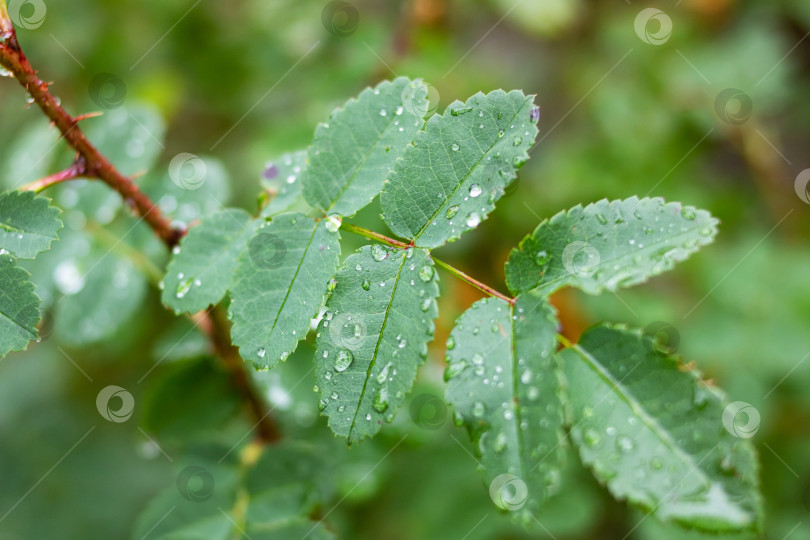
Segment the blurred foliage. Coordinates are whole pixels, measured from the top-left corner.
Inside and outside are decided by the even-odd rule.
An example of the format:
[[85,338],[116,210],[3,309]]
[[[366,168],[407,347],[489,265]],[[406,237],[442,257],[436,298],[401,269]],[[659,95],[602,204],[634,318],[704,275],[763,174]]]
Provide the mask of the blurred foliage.
[[[703,207],[722,220],[717,243],[673,272],[631,291],[596,298],[565,291],[555,297],[567,335],[574,337],[599,319],[620,320],[639,327],[663,320],[677,328],[681,354],[736,399],[752,403],[762,414],[755,440],[760,452],[767,511],[766,538],[810,538],[810,393],[810,338],[810,258],[801,241],[810,223],[810,208],[793,192],[796,175],[807,166],[810,75],[810,8],[804,0],[691,0],[657,5],[671,17],[674,31],[662,45],[645,44],[634,31],[637,4],[567,0],[438,0],[356,1],[358,27],[343,38],[327,31],[321,16],[326,3],[300,0],[217,2],[77,0],[68,4],[49,1],[43,26],[19,32],[25,52],[70,112],[106,110],[104,117],[84,120],[87,131],[131,173],[148,173],[139,181],[174,219],[187,223],[230,202],[253,211],[265,161],[309,143],[316,124],[349,95],[394,74],[423,78],[434,86],[442,105],[499,87],[537,93],[542,110],[539,141],[519,178],[487,222],[438,254],[481,280],[502,287],[506,251],[545,217],[574,204],[648,194]],[[176,479],[171,466],[185,451],[171,436],[158,448],[154,438],[173,427],[154,408],[178,411],[178,429],[203,434],[228,448],[241,443],[250,421],[230,400],[197,330],[160,309],[154,274],[168,258],[149,230],[125,212],[117,196],[90,182],[49,191],[66,211],[60,244],[28,266],[49,311],[73,314],[55,326],[47,315],[41,342],[0,362],[0,539],[59,538],[127,538],[148,500]],[[309,439],[340,459],[333,472],[339,506],[320,510],[340,538],[419,538],[700,539],[701,535],[670,529],[609,498],[572,458],[565,491],[535,517],[541,525],[527,534],[498,512],[480,483],[466,438],[440,405],[425,422],[419,397],[439,394],[444,340],[456,318],[480,293],[448,278],[443,280],[435,342],[412,401],[378,437],[350,449],[332,438],[318,414],[310,347],[304,346],[279,369],[257,375],[290,439]],[[13,80],[0,78],[0,186],[13,188],[69,165],[70,157],[38,110],[26,109],[26,96]],[[211,180],[198,191],[178,190],[166,173],[172,157],[184,152],[206,156]],[[107,385],[120,385],[135,395],[135,415],[125,423],[106,422],[94,408],[95,395]],[[114,312],[94,314],[87,287],[111,295],[124,288],[132,294]],[[111,282],[93,279],[92,252],[107,252],[102,264],[118,269]],[[194,426],[194,410],[205,407],[209,396],[222,400],[222,409],[206,412],[216,425]],[[717,99],[725,88],[737,88],[751,100],[751,112]],[[126,95],[97,93],[100,73],[122,80]],[[91,315],[116,330],[112,336],[87,335],[81,323]],[[132,121],[134,147],[111,138]],[[169,380],[180,380],[182,396],[161,395]],[[376,202],[357,217],[369,225],[380,209]]]

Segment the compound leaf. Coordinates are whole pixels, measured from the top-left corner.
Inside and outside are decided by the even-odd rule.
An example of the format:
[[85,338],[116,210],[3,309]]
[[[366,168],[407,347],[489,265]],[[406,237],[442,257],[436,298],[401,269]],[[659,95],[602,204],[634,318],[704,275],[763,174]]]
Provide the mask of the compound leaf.
[[311,321],[322,305],[331,279],[337,268],[340,252],[339,237],[335,223],[328,219],[317,221],[297,213],[279,215],[261,226],[248,243],[248,248],[240,257],[231,292],[230,316],[233,322],[231,335],[234,344],[238,346],[242,357],[261,369],[273,367],[295,350],[298,341],[305,338]]
[[284,154],[279,158],[267,163],[262,178],[262,186],[274,196],[267,206],[262,211],[262,216],[268,217],[289,210],[301,196],[303,183],[301,179],[306,166],[307,151],[303,150]]
[[450,105],[443,115],[433,115],[396,165],[381,198],[384,220],[395,234],[414,241],[417,247],[433,248],[458,238],[462,233],[477,226],[494,207],[494,203],[502,196],[504,189],[516,176],[517,169],[526,161],[537,134],[533,98],[515,90],[508,93],[498,89],[486,95],[478,93],[465,103],[457,102]]
[[61,212],[57,207],[51,206],[48,198],[36,195],[31,191],[12,191],[0,194],[0,253],[8,252],[21,259],[34,259],[38,253],[49,250],[52,242],[58,239],[57,233],[63,226],[59,218]]
[[733,531],[757,528],[762,511],[758,493],[757,462],[752,445],[745,439],[733,435],[734,425],[724,427],[727,408],[720,392],[701,381],[697,374],[680,365],[647,335],[620,327],[599,326],[588,330],[576,345],[560,352],[569,387],[572,440],[579,451],[582,460],[616,497],[636,504],[663,520],[709,531]]
[[433,320],[437,315],[438,286],[433,263],[427,251],[419,249],[398,250],[376,245],[366,246],[347,258],[336,277],[337,285],[327,304],[327,311],[319,325],[315,356],[316,376],[322,397],[320,405],[323,414],[329,417],[329,425],[336,434],[348,438],[349,444],[376,433],[384,420],[390,422],[413,384],[418,366],[424,361],[427,353],[426,345],[433,334]]
[[317,127],[312,145],[307,152],[308,164],[303,177],[303,191],[306,202],[330,215],[350,216],[368,204],[381,190],[396,159],[401,156],[424,122],[420,114],[422,109],[409,98],[423,83],[401,77],[391,81],[385,81],[373,89],[367,88],[360,95],[332,113],[327,123],[321,124]]
[[248,240],[253,234],[258,226],[248,213],[240,209],[226,209],[203,219],[199,225],[191,229],[174,253],[163,282],[162,302],[177,312],[195,313],[219,302],[230,287],[240,252],[245,250]]
[[513,510],[524,522],[531,522],[531,512],[535,512],[543,501],[558,490],[563,453],[563,407],[560,394],[560,382],[557,376],[556,341],[557,322],[553,308],[540,296],[527,293],[517,297],[514,307],[500,298],[489,298],[478,301],[460,317],[448,340],[446,377],[447,383],[446,398],[468,430],[480,459],[481,471],[497,505],[504,509]]
[[612,201],[602,200],[584,207],[578,206],[544,221],[511,252],[505,268],[507,286],[514,294],[534,288],[546,295],[565,286],[575,286],[591,294],[642,283],[650,277],[671,269],[675,263],[684,260],[701,247],[711,242],[716,234],[718,221],[707,212],[677,203],[666,203],[660,198],[633,198]]
[[39,306],[40,300],[34,292],[34,285],[29,280],[30,274],[18,266],[15,259],[8,254],[0,255],[0,314],[0,358],[4,357],[8,352],[24,350],[30,341],[38,337],[36,326],[40,319]]

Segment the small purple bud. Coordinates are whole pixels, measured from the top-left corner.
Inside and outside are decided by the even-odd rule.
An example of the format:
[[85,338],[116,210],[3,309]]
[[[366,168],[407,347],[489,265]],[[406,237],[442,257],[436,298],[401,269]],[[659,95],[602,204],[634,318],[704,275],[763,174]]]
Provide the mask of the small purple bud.
[[533,106],[530,113],[530,120],[534,123],[535,123],[539,122],[540,116],[540,107],[538,106]]
[[277,176],[279,171],[276,165],[270,162],[266,167],[263,173],[263,177],[268,180],[273,179]]

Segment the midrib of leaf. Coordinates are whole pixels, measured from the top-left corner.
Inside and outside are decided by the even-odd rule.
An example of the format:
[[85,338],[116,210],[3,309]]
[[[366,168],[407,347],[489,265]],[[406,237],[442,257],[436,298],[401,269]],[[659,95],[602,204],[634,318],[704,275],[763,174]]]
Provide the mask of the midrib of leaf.
[[[446,205],[446,201],[450,200],[470,176],[478,167],[482,160],[485,158],[498,142],[501,139],[499,138],[483,153],[481,157],[469,171],[457,184],[450,194],[443,199],[445,202],[442,203],[426,223],[418,232],[413,239],[415,242],[433,221],[439,215]],[[511,119],[514,120],[518,115],[522,109],[521,105]],[[449,112],[449,107],[445,112],[445,113]],[[525,104],[528,100],[524,101]]]
[[396,275],[395,281],[388,305],[386,307],[384,318],[371,362],[368,368],[363,387],[348,433],[349,438],[350,438],[366,392],[369,379],[371,378],[371,373],[378,357],[378,350],[384,334],[391,308],[393,302],[399,285],[401,272],[407,259],[403,252],[401,263]]
[[[327,211],[331,210],[340,199],[344,193],[355,179],[362,166],[364,165],[370,155],[377,146],[392,125],[393,122],[396,115],[392,114],[387,124],[373,144],[363,156],[361,161],[357,164],[348,180],[340,190],[334,201],[327,210]],[[357,146],[361,146],[357,142],[355,135],[351,130],[350,133],[351,137]]]
[[[683,237],[689,238],[697,227],[693,227],[674,236],[663,238],[657,241],[650,243],[647,248],[640,249],[639,252],[648,253],[663,244],[668,244],[674,240]],[[548,286],[557,284],[558,282],[567,280],[570,276],[570,274],[564,274],[547,281],[542,281],[534,288],[545,288]],[[607,257],[602,260],[600,255],[600,266],[605,263],[608,263],[623,259],[622,256]]]
[[268,341],[274,332],[276,327],[277,322],[285,306],[296,280],[310,247],[316,233],[320,224],[318,221],[315,226],[301,258],[297,266],[289,287],[288,287],[283,300],[277,312],[273,323],[267,336],[265,341]]
[[573,345],[570,349],[577,352],[588,364],[606,383],[610,384],[615,392],[656,436],[668,448],[683,462],[687,465],[689,474],[699,471],[702,480],[710,483],[714,483],[699,467],[705,458],[709,455],[711,451],[703,458],[696,462],[693,456],[683,451],[663,428],[633,399],[620,380],[616,380],[613,375],[605,370],[600,363],[578,345]]
[[519,457],[518,461],[521,472],[521,478],[525,476],[523,469],[524,462],[523,449],[525,448],[523,439],[522,430],[520,427],[522,419],[522,410],[518,398],[518,366],[517,362],[518,356],[516,349],[515,320],[515,304],[509,303],[510,338],[511,338],[510,350],[512,354],[512,375],[513,399],[515,402],[515,422],[518,445],[517,452]]
[[21,324],[15,319],[0,309],[0,314],[5,318],[13,323],[19,328],[25,331],[29,335],[31,336],[30,339],[36,339],[37,336]]
[[6,223],[2,222],[0,222],[0,229],[3,229],[9,232],[25,232],[24,230],[16,228]]

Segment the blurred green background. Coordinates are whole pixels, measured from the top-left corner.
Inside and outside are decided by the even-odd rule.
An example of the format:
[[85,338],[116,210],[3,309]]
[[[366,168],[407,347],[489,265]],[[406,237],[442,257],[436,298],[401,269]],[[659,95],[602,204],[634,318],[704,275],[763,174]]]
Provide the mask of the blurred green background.
[[[581,202],[650,195],[704,207],[722,220],[717,242],[671,272],[643,286],[596,298],[569,291],[554,297],[567,334],[573,337],[598,320],[612,320],[642,327],[661,320],[678,330],[678,351],[736,399],[756,406],[762,422],[753,440],[759,449],[767,514],[765,539],[810,539],[810,286],[807,242],[810,208],[795,191],[795,179],[810,163],[810,3],[802,0],[691,0],[651,3],[568,0],[447,0],[357,1],[324,17],[326,2],[303,0],[182,1],[78,0],[48,3],[41,26],[19,30],[19,40],[34,65],[71,113],[106,110],[105,116],[84,121],[88,133],[128,174],[147,172],[139,181],[176,220],[187,223],[228,203],[254,210],[264,163],[282,153],[306,147],[319,120],[366,86],[396,75],[425,78],[443,108],[478,91],[518,88],[536,95],[542,110],[539,143],[497,210],[481,227],[437,252],[440,258],[503,290],[503,263],[509,250],[543,218]],[[150,497],[176,480],[172,465],[187,449],[189,437],[232,446],[250,425],[196,331],[160,308],[153,267],[162,268],[168,257],[148,229],[121,210],[117,196],[94,184],[49,190],[66,212],[62,243],[29,266],[47,311],[42,342],[0,361],[0,540],[59,538],[127,538]],[[340,538],[377,539],[700,539],[700,535],[662,526],[609,497],[572,456],[563,491],[537,519],[543,526],[527,533],[496,510],[478,476],[467,438],[439,401],[444,341],[456,317],[480,295],[444,273],[435,344],[407,409],[375,439],[350,450],[333,438],[318,415],[310,348],[306,343],[283,367],[258,377],[290,437],[314,441],[339,458],[330,479],[342,500],[326,520]],[[0,79],[0,185],[13,188],[69,165],[70,158],[38,110],[26,108],[26,96],[13,79]],[[209,169],[204,190],[189,192],[174,187],[166,173],[169,161],[182,151],[205,157]],[[125,423],[106,422],[95,409],[95,394],[112,383],[128,389],[137,401],[133,417]],[[384,233],[376,201],[355,220]],[[649,6],[666,13],[638,29],[636,17]],[[362,243],[347,237],[344,255]],[[140,166],[159,156],[148,172]]]

